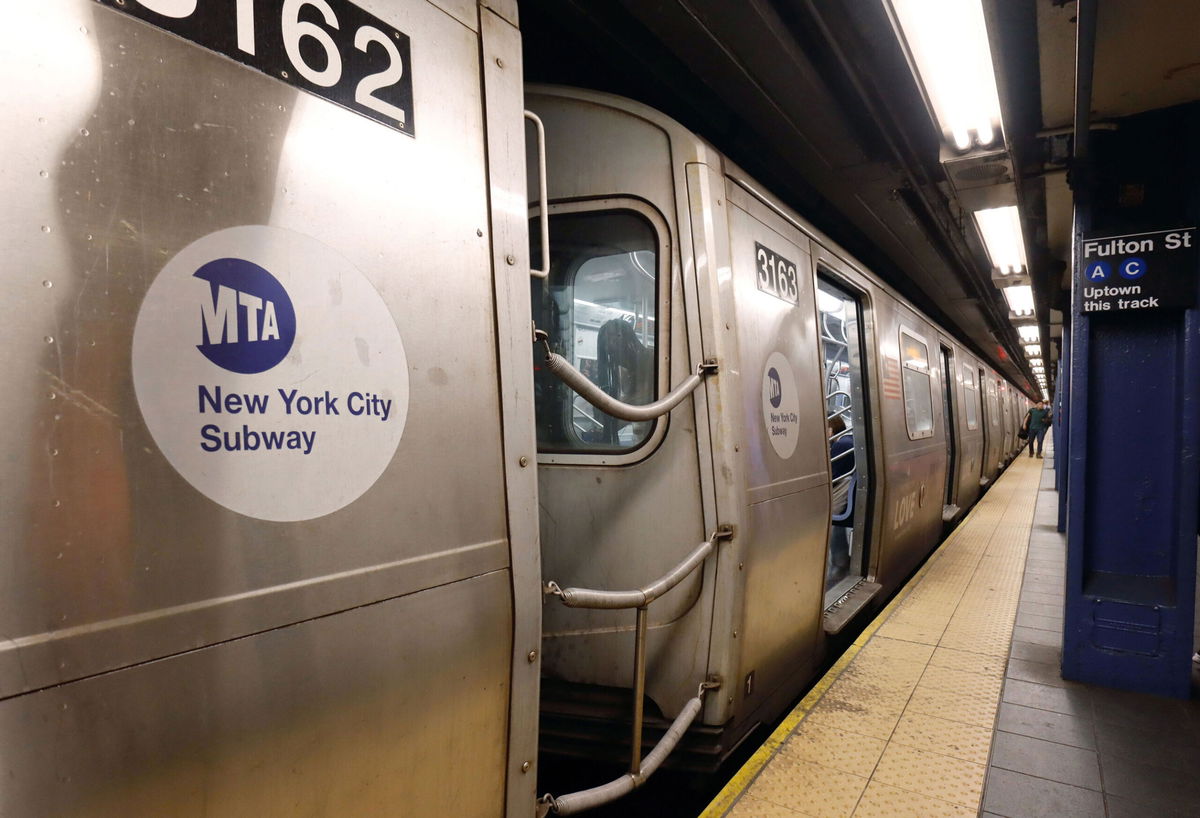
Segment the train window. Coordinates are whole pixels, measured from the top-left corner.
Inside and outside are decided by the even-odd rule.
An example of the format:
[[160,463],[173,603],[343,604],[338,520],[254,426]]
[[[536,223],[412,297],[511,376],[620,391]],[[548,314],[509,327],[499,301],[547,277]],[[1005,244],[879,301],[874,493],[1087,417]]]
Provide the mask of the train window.
[[[626,403],[643,404],[655,401],[658,367],[657,355],[658,255],[659,238],[651,222],[637,212],[621,210],[559,213],[550,215],[550,273],[548,279],[532,281],[532,308],[535,324],[548,333],[552,350],[563,356],[608,394]],[[631,451],[645,442],[653,430],[655,421],[627,422],[601,412],[540,366],[534,371],[538,450],[545,452],[610,453]],[[530,231],[538,230],[534,219]]]
[[968,364],[963,364],[963,380],[965,411],[967,429],[973,431],[979,429],[978,414],[978,394],[972,367]]
[[904,330],[900,331],[900,343],[902,370],[902,377],[906,422],[909,438],[913,440],[927,438],[933,436],[933,419],[931,381],[929,367],[928,347],[924,341]]

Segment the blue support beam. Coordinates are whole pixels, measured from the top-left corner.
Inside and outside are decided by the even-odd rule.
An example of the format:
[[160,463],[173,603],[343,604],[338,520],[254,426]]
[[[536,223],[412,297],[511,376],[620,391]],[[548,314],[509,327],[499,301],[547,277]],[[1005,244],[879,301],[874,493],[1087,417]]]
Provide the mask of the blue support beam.
[[[1099,308],[1095,289],[1085,305],[1084,273],[1105,280],[1106,269],[1096,273],[1095,245],[1085,254],[1083,236],[1152,236],[1161,228],[1194,227],[1200,220],[1200,161],[1185,147],[1200,137],[1200,106],[1125,122],[1108,144],[1095,144],[1095,178],[1077,194],[1071,320],[1063,351],[1064,377],[1059,380],[1060,402],[1058,452],[1068,546],[1062,673],[1064,678],[1159,695],[1188,698],[1194,639],[1197,542],[1197,502],[1200,495],[1200,269],[1194,253],[1162,258],[1163,235],[1155,239],[1154,256],[1116,251],[1112,256],[1110,285],[1141,285],[1140,294],[1155,294],[1166,279],[1186,295],[1173,307],[1134,309],[1126,301]],[[1132,183],[1142,200],[1129,205]]]

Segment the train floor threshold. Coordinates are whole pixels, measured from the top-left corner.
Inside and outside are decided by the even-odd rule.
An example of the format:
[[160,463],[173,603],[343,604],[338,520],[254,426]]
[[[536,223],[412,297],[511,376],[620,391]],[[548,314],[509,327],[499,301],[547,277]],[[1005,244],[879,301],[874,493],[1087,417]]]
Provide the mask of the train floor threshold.
[[977,815],[981,805],[997,717],[1022,593],[1022,582],[1044,461],[1020,455],[1000,477],[972,511],[709,805],[700,818],[771,818],[786,816],[886,816],[890,818]]

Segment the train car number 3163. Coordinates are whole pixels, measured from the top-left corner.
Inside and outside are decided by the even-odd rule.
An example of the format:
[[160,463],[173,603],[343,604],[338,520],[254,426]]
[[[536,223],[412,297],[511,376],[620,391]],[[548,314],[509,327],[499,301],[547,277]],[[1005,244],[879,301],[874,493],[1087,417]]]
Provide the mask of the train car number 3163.
[[122,11],[170,32],[409,135],[415,136],[410,37],[345,0],[114,0],[98,0],[103,4]]
[[793,304],[798,303],[798,285],[796,264],[777,254],[769,248],[757,242],[755,242],[758,289]]

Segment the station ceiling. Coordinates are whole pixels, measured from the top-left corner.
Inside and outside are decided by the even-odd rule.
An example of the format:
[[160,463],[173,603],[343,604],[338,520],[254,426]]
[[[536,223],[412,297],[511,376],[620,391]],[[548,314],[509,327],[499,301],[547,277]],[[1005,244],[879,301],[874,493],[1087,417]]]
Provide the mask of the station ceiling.
[[[520,0],[527,77],[532,81],[578,85],[621,94],[658,108],[705,137],[931,316],[963,338],[1002,372],[1034,393],[1034,382],[1004,300],[991,281],[991,266],[977,232],[939,160],[938,134],[881,0],[532,0]],[[984,0],[1009,148],[1012,153],[1047,360],[1056,357],[1052,330],[1066,304],[1061,288],[1069,262],[1072,206],[1061,142],[1074,122],[1076,0]],[[1195,0],[1099,0],[1091,121],[1105,128],[1132,114],[1200,99],[1200,9]]]

